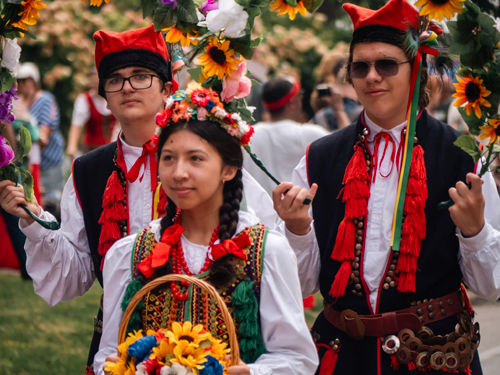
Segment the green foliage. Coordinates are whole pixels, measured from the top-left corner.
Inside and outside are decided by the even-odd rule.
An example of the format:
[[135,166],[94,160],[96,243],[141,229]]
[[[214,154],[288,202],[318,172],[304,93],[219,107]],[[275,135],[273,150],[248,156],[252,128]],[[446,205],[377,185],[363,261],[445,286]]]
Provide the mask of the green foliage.
[[481,131],[478,126],[484,126],[485,124],[483,119],[478,119],[473,110],[470,115],[467,115],[466,110],[465,108],[461,107],[458,110],[464,121],[465,121],[469,128],[470,133],[473,135],[479,135]]
[[465,135],[459,137],[455,140],[454,145],[460,148],[467,153],[473,157],[474,163],[477,163],[479,159],[480,159],[482,155],[482,151],[480,150],[474,137],[473,137]]
[[65,302],[52,307],[34,293],[32,282],[23,281],[18,275],[3,273],[0,277],[0,319],[0,338],[0,353],[0,366],[2,375],[52,375],[56,372],[63,374],[84,374],[88,352],[93,332],[93,318],[97,312],[102,289],[97,285],[93,286],[83,297],[79,297],[70,302]]
[[21,163],[24,157],[26,157],[29,153],[31,149],[32,142],[31,137],[31,135],[27,128],[22,125],[19,125],[20,141],[19,148],[16,156],[13,161],[15,163]]
[[141,5],[143,12],[143,18],[145,18],[151,15],[155,9],[157,5],[157,1],[155,0],[141,0]]
[[9,69],[1,66],[0,71],[0,92],[4,92],[10,89],[15,81],[15,79],[12,75]]

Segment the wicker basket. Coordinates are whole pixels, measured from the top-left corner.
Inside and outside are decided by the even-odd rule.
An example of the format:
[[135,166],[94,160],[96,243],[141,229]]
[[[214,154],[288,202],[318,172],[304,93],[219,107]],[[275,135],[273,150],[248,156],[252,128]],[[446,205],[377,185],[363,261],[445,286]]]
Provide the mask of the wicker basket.
[[228,334],[231,353],[231,364],[239,364],[240,358],[239,347],[234,323],[225,303],[218,293],[215,288],[206,282],[196,278],[185,275],[170,274],[153,280],[145,285],[131,300],[124,314],[120,327],[118,337],[118,342],[123,343],[126,338],[126,330],[131,316],[136,306],[146,294],[161,285],[167,283],[174,281],[187,281],[197,286],[214,298],[221,311],[223,319],[227,327]]

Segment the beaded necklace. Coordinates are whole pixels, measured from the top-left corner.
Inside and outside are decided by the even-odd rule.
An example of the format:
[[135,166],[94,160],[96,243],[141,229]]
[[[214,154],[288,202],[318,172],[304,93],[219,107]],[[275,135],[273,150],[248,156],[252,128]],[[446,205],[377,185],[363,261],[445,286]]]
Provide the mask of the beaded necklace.
[[[195,275],[190,271],[184,256],[181,239],[172,250],[172,266],[174,274],[185,274],[189,276]],[[210,257],[211,250],[215,242],[218,238],[219,224],[212,234],[204,264],[199,273],[204,273],[210,268],[213,263],[212,259]],[[185,287],[184,293],[181,293],[179,288],[177,286],[175,281],[170,282],[171,290],[175,298],[183,301],[188,298],[187,287],[189,286],[189,282],[180,282],[181,288]],[[174,220],[175,223],[180,224],[180,216],[178,213]]]

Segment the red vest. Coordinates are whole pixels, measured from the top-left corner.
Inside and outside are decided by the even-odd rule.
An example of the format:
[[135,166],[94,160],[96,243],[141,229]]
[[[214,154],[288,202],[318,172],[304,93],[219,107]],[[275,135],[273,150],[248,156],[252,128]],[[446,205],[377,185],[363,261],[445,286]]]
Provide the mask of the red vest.
[[86,146],[94,148],[108,144],[111,140],[111,136],[113,132],[113,129],[116,123],[114,115],[104,116],[99,113],[92,100],[89,91],[84,94],[88,103],[90,111],[90,117],[85,126],[85,134],[81,142]]

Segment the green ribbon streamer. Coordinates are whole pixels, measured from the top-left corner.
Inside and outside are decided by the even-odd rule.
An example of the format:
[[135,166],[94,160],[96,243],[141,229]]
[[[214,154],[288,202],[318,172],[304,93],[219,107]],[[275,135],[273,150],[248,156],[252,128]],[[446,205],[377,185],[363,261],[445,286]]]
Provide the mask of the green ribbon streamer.
[[422,61],[420,58],[417,78],[415,84],[411,104],[409,121],[406,134],[407,140],[406,160],[402,176],[401,190],[398,199],[398,208],[396,214],[396,219],[394,225],[395,226],[394,233],[394,239],[392,247],[392,251],[399,251],[400,249],[401,238],[403,219],[403,215],[404,203],[406,195],[406,191],[412,159],[416,126],[416,121],[418,109],[418,103],[420,84]]

